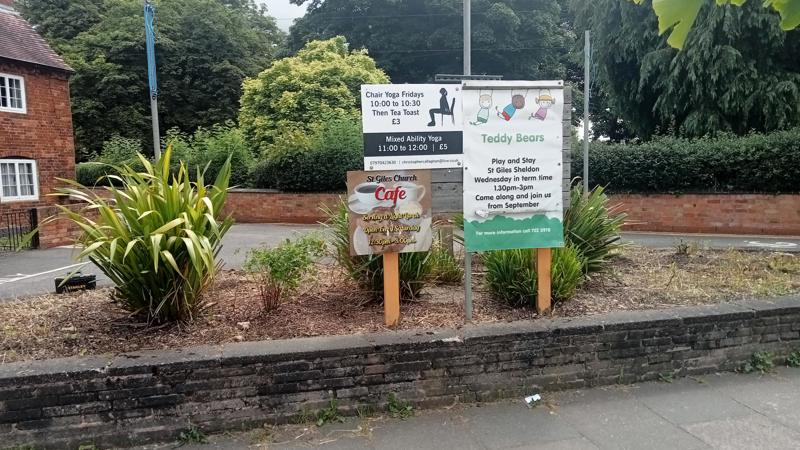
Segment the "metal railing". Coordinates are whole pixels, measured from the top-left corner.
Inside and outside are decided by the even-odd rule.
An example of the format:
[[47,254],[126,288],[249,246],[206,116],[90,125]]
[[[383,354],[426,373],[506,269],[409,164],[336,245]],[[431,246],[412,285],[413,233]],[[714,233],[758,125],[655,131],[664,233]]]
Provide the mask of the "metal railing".
[[0,252],[9,252],[16,251],[20,249],[29,249],[38,248],[39,244],[38,233],[32,236],[29,234],[38,227],[38,217],[36,208],[25,210],[0,213]]

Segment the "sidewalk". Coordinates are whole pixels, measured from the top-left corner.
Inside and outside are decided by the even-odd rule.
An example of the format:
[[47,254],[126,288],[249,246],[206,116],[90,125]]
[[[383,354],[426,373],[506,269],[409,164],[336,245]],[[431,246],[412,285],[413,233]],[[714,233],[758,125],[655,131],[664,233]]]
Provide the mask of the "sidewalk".
[[[542,404],[532,409],[526,408],[521,399],[479,406],[457,405],[449,409],[419,412],[408,420],[383,418],[363,419],[352,418],[343,423],[317,428],[313,426],[288,426],[262,429],[253,432],[212,436],[207,444],[183,445],[186,450],[290,449],[317,448],[331,450],[360,449],[433,449],[437,450],[464,449],[518,450],[527,449],[647,449],[800,449],[800,369],[782,369],[767,375],[721,374],[659,382],[543,394]],[[170,449],[173,446],[147,446],[140,449]]]

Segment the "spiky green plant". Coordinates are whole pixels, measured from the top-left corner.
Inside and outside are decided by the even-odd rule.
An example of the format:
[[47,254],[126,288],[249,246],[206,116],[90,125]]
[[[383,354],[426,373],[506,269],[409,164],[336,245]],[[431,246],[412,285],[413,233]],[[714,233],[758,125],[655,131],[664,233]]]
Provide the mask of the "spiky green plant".
[[[350,256],[350,243],[348,209],[343,199],[333,209],[323,205],[322,211],[328,218],[324,225],[328,231],[333,251],[333,257],[339,266],[355,281],[363,288],[370,291],[377,301],[383,298],[383,270],[382,255],[356,256]],[[430,280],[433,267],[433,261],[430,256],[431,252],[413,252],[399,254],[400,292],[401,300],[409,300],[417,298],[424,287]]]
[[100,195],[74,181],[62,180],[71,186],[59,189],[57,195],[69,196],[87,203],[79,212],[60,205],[62,214],[83,230],[76,243],[83,248],[78,257],[86,257],[115,283],[114,297],[123,307],[151,323],[190,320],[206,306],[201,295],[211,283],[219,267],[216,257],[220,251],[222,238],[232,224],[230,216],[223,218],[222,211],[226,197],[231,173],[230,160],[224,164],[212,185],[205,186],[202,172],[197,174],[196,182],[190,181],[185,165],[181,162],[176,174],[170,175],[171,147],[168,147],[159,161],[153,164],[140,154],[138,158],[144,168],[140,173],[127,165],[113,167],[114,186],[105,188],[106,192]]
[[514,306],[534,305],[537,291],[537,274],[534,267],[533,252],[529,249],[514,249],[508,250],[491,251],[482,254],[482,260],[486,270],[485,282],[490,292],[496,297]]
[[584,279],[583,269],[585,264],[579,252],[571,244],[564,247],[554,249],[552,257],[551,274],[552,279],[551,284],[553,300],[568,300],[572,298]]
[[[505,301],[514,306],[534,306],[537,293],[537,275],[534,265],[534,252],[530,249],[515,249],[486,252],[481,255],[486,269],[486,284],[489,290],[495,297]],[[552,297],[556,300],[569,300],[583,281],[584,277],[583,269],[584,263],[576,249],[569,245],[564,247],[554,249],[551,264],[551,289]]]
[[609,200],[601,186],[596,187],[590,191],[588,196],[584,197],[582,185],[577,185],[571,190],[570,199],[570,206],[565,210],[563,223],[566,243],[574,247],[583,259],[585,264],[584,269],[586,273],[598,272],[605,268],[611,253],[622,246],[619,232],[626,217],[617,206],[609,206]]

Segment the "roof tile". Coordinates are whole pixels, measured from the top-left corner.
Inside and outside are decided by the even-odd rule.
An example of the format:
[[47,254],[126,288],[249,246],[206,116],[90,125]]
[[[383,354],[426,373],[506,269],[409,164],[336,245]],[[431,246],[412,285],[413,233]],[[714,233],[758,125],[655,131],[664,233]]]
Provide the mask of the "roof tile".
[[68,71],[73,71],[71,67],[65,63],[63,59],[53,51],[43,38],[39,35],[31,25],[12,9],[6,6],[0,5],[0,58],[26,62]]

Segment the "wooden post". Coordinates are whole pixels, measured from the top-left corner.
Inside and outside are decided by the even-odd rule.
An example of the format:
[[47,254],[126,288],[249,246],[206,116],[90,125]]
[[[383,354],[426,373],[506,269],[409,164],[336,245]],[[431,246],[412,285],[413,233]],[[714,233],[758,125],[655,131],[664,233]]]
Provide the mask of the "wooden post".
[[399,324],[400,312],[400,294],[399,271],[399,254],[395,252],[383,253],[384,300],[385,323],[387,327],[395,327]]
[[450,256],[454,256],[454,247],[453,230],[453,226],[448,224],[443,227],[440,231],[440,239],[443,250],[447,252]]
[[536,311],[540,314],[545,314],[550,312],[551,308],[551,264],[552,250],[549,248],[541,248],[536,250],[537,288]]

